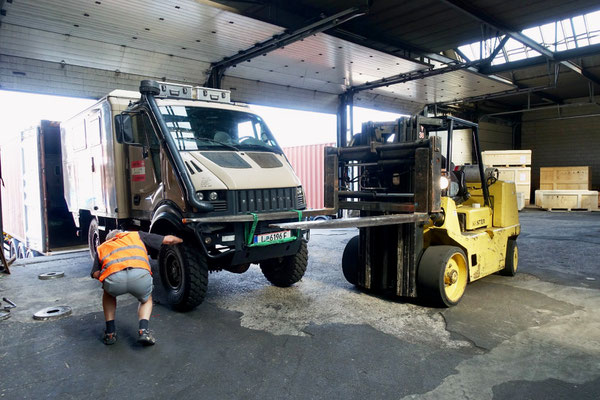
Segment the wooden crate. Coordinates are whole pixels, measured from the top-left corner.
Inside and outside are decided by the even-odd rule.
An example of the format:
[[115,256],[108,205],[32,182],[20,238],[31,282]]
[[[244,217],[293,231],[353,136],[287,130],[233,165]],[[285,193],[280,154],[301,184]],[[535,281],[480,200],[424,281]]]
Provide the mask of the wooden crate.
[[493,151],[482,151],[482,161],[486,167],[513,166],[522,166],[531,165],[531,158],[532,150],[495,150]]
[[544,167],[540,168],[540,190],[589,190],[591,183],[591,171],[589,166],[579,166],[575,167]]
[[520,211],[525,207],[526,201],[523,193],[519,192],[516,193],[517,201],[517,205],[518,211]]
[[530,193],[531,193],[531,167],[496,167],[499,172],[499,180],[510,182],[514,182],[516,187],[517,193],[522,193],[524,197],[525,204],[529,204],[531,199]]
[[565,210],[569,211],[574,210],[585,210],[589,211],[594,210],[598,210],[598,191],[576,190],[535,190],[535,204],[542,208],[550,210]]

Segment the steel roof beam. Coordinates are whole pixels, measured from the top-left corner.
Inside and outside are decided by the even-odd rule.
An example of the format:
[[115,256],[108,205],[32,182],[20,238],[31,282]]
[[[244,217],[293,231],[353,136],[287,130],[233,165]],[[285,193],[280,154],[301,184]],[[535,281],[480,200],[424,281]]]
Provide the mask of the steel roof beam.
[[522,87],[501,92],[471,97],[458,100],[448,101],[439,103],[435,103],[439,106],[443,106],[455,104],[476,102],[481,101],[506,97],[517,95],[524,94],[534,93],[549,89],[556,88],[553,86],[545,86],[541,87],[534,87],[530,88]]
[[366,90],[393,85],[410,81],[421,79],[454,71],[471,68],[483,62],[480,60],[475,62],[461,63],[447,66],[442,68],[414,71],[380,79],[372,82],[367,82],[361,85],[353,86],[347,89],[347,93],[351,92],[354,93]]
[[507,35],[505,35],[498,45],[492,52],[488,58],[487,56],[486,63],[486,64],[490,65],[499,52],[503,49],[506,43],[509,39],[510,37]]
[[[510,62],[492,66],[483,66],[480,68],[480,72],[486,74],[501,73],[517,69],[521,69],[539,65],[543,65],[547,63],[547,58],[543,56],[538,56],[526,59]],[[600,54],[600,43],[579,48],[566,50],[554,53],[554,61],[562,61],[577,58],[579,58],[596,55]]]
[[[473,18],[495,29],[503,32],[514,39],[536,51],[551,60],[555,61],[555,53],[518,31],[517,31],[506,26],[492,17],[475,8],[461,0],[439,0],[444,3]],[[576,64],[567,60],[559,62],[580,75],[600,85],[600,80],[594,76],[588,73]]]
[[368,8],[364,7],[353,7],[291,32],[286,32],[275,36],[248,49],[244,50],[233,56],[224,58],[223,60],[213,63],[210,71],[208,85],[215,87],[219,87],[221,78],[226,69],[241,63],[263,55],[308,37],[314,34],[322,32],[342,24],[350,20],[363,15],[367,13]]

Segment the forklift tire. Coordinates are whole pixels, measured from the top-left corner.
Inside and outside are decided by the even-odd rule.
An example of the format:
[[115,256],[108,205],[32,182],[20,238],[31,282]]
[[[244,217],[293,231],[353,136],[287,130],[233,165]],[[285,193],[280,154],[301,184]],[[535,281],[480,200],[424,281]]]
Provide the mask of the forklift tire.
[[507,276],[511,277],[516,275],[518,264],[518,248],[517,243],[515,238],[509,238],[507,244],[506,252],[505,267],[500,271],[500,275]]
[[342,270],[345,278],[351,285],[357,286],[358,284],[359,251],[359,236],[357,235],[352,238],[348,242],[345,247],[343,254],[342,263]]
[[260,267],[266,279],[272,284],[279,287],[288,287],[299,281],[303,276],[306,270],[308,261],[308,255],[307,242],[303,239],[301,239],[301,246],[296,254],[275,259],[266,260],[260,263]]
[[206,256],[187,243],[176,245],[162,245],[158,257],[160,276],[163,287],[166,293],[167,301],[175,310],[182,311],[187,311],[191,310],[203,302],[206,294],[208,283],[208,266]]
[[431,301],[436,305],[444,307],[448,307],[456,305],[462,297],[466,288],[468,277],[468,268],[465,253],[459,248],[454,246],[438,245],[428,247],[423,254],[419,263],[417,276],[418,292],[419,296]]

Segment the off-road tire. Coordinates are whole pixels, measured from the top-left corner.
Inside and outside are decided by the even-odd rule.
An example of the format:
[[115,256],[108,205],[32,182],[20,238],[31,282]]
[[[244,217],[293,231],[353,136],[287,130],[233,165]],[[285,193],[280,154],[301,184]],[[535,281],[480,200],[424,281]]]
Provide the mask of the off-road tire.
[[308,261],[308,252],[306,240],[301,239],[300,248],[296,254],[275,259],[266,260],[260,263],[260,267],[266,279],[272,284],[279,287],[288,287],[299,281],[303,276],[306,270]]
[[20,242],[17,247],[17,259],[22,259],[26,258],[27,249],[25,245],[24,244]]
[[359,236],[357,235],[352,238],[348,242],[345,247],[343,254],[342,261],[342,270],[345,278],[351,285],[358,286],[358,275],[360,254],[359,253]]
[[10,241],[9,254],[9,259],[13,258],[13,257],[17,258],[18,254],[18,246],[19,242],[15,239],[13,237]]
[[[191,310],[203,302],[206,294],[208,283],[208,268],[207,259],[201,250],[194,248],[188,244],[185,243],[177,245],[162,245],[158,257],[161,282],[166,294],[167,302],[176,310],[183,311],[187,311]],[[178,269],[181,278],[178,280],[173,276],[173,272],[169,272],[168,268]]]
[[505,267],[499,271],[499,274],[505,276],[511,276],[509,277],[515,276],[517,272],[518,262],[518,249],[517,242],[515,238],[510,238],[507,243],[505,263]]
[[97,246],[103,242],[103,236],[106,237],[100,232],[99,227],[98,220],[95,218],[91,218],[88,228],[88,244],[89,248],[90,256],[92,260],[96,259],[97,255]]

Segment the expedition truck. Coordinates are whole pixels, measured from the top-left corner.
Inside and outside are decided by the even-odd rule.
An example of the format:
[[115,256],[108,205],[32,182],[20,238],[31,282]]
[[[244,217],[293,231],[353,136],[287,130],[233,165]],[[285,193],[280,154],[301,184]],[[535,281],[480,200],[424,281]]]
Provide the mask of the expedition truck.
[[87,230],[91,256],[96,257],[96,248],[110,229],[121,228],[181,236],[184,240],[182,245],[164,247],[152,258],[158,258],[159,274],[170,304],[179,309],[191,309],[202,302],[206,291],[209,272],[223,270],[238,273],[247,271],[251,263],[258,263],[266,279],[276,286],[290,286],[301,279],[307,266],[307,232],[302,230],[285,230],[269,227],[273,222],[297,221],[307,216],[304,193],[301,184],[265,122],[246,106],[230,102],[230,91],[142,80],[139,92],[115,90],[89,108],[61,124],[65,197],[76,224],[83,231]]

